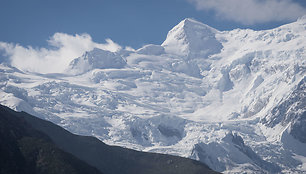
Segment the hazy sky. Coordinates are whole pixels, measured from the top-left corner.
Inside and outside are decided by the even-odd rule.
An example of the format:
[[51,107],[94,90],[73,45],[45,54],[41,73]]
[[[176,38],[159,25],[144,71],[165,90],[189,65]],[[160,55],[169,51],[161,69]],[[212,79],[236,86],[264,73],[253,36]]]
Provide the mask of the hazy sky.
[[227,30],[235,28],[251,28],[256,30],[272,28],[295,20],[300,16],[306,13],[306,0],[198,0],[0,0],[0,41],[8,43],[18,43],[23,46],[31,45],[33,48],[49,46],[47,40],[51,38],[57,32],[64,33],[72,35],[85,33],[89,34],[94,41],[100,43],[105,43],[105,39],[110,38],[115,42],[122,46],[131,46],[136,49],[148,43],[161,44],[170,29],[180,21],[186,17],[190,17],[207,24],[219,30]]

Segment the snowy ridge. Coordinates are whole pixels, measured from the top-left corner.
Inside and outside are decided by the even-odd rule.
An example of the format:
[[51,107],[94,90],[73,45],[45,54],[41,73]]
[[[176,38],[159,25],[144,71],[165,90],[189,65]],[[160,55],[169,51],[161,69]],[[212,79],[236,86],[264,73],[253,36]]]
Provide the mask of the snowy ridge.
[[306,18],[302,18],[297,21],[271,30],[260,31],[246,30],[219,31],[192,19],[185,19],[171,30],[162,45],[148,45],[135,51],[122,50],[114,53],[98,49],[88,52],[72,61],[65,74],[43,74],[26,73],[4,64],[0,64],[0,103],[16,110],[22,110],[51,121],[77,134],[96,136],[106,143],[146,151],[165,153],[188,157],[202,161],[215,170],[226,173],[239,173],[244,172],[253,173],[306,172],[305,118],[306,26]]
[[85,72],[89,71],[93,69],[98,69],[119,68],[123,68],[126,64],[125,60],[119,55],[115,53],[108,51],[103,50],[96,48],[95,49],[89,52],[87,52],[81,57],[74,59],[70,64],[67,70],[68,73],[77,74],[81,74]]

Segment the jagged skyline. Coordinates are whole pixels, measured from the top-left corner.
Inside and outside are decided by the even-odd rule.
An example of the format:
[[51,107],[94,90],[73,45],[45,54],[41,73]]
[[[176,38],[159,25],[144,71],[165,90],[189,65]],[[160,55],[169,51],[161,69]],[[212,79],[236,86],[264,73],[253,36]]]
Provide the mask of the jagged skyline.
[[219,30],[230,30],[236,28],[249,28],[258,30],[274,28],[283,24],[295,21],[302,13],[306,13],[306,1],[300,0],[283,0],[279,1],[273,0],[266,1],[248,0],[239,1],[235,0],[228,1],[186,0],[169,0],[165,1],[161,0],[148,1],[134,0],[130,1],[118,0],[106,1],[100,0],[82,1],[78,0],[74,1],[70,0],[61,1],[57,0],[49,1],[30,0],[28,1],[6,0],[0,2],[0,19],[1,23],[0,34],[0,41],[17,43],[23,46],[42,47],[47,46],[47,40],[57,32],[70,34],[70,35],[87,33],[93,37],[95,42],[102,43],[105,39],[109,38],[123,46],[130,46],[137,49],[148,43],[161,44],[167,33],[172,27],[185,18],[189,17],[194,18]]

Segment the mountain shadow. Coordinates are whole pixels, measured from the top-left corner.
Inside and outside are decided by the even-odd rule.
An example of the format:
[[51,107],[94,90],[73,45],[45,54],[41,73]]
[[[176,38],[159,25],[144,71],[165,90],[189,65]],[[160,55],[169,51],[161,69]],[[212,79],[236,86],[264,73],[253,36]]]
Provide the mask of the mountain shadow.
[[26,115],[23,113],[18,113],[13,111],[1,105],[0,110],[0,174],[63,174],[67,173],[76,174],[90,173],[97,174],[102,174],[99,170],[91,166],[72,155],[58,148],[46,134],[34,129],[21,117],[18,115]]
[[106,145],[96,138],[92,137],[75,135],[52,123],[30,115],[24,112],[16,112],[4,106],[0,105],[0,134],[1,138],[0,145],[0,152],[1,156],[0,167],[0,173],[61,173],[95,173],[118,174],[197,174],[204,174],[217,173],[204,164],[200,162],[185,158],[162,154],[141,152],[120,147]]

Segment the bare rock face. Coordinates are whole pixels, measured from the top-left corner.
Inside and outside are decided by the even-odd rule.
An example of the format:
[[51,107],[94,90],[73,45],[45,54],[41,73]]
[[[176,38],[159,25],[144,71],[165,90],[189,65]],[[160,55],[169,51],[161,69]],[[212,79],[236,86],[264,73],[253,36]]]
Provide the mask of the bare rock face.
[[280,124],[284,126],[290,125],[289,132],[293,137],[297,139],[301,142],[306,143],[306,107],[305,109],[306,103],[306,78],[304,77],[297,86],[287,98],[282,101],[275,107],[273,109],[269,115],[263,119],[262,118],[262,123],[263,123],[270,127],[274,127],[278,124]]

